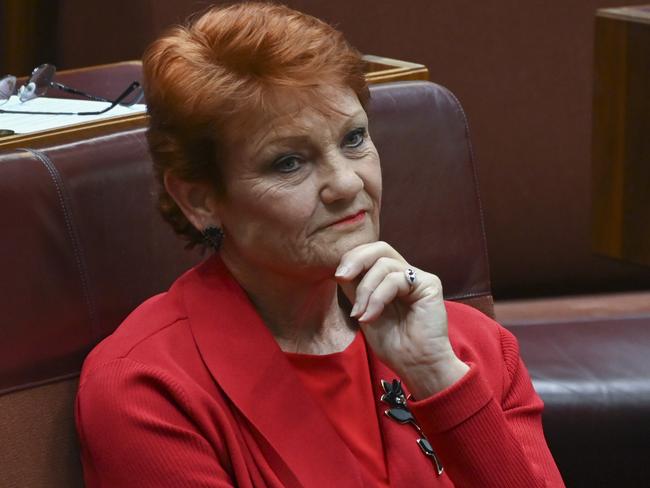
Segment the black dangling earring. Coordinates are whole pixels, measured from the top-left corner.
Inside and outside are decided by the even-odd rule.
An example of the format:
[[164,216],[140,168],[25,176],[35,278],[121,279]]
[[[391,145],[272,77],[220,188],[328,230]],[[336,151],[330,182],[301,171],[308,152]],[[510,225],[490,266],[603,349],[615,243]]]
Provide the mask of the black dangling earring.
[[220,249],[224,234],[222,230],[218,227],[214,226],[209,226],[202,230],[201,232],[206,243],[214,249],[218,251]]

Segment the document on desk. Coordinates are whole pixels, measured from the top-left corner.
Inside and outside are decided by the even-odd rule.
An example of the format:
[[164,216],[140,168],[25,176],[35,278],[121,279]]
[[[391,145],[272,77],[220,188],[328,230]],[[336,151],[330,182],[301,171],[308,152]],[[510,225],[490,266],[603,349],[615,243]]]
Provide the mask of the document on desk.
[[[48,115],[24,113],[18,114],[9,114],[0,112],[0,129],[11,130],[16,134],[28,134],[91,122],[106,120],[120,116],[142,114],[146,113],[146,104],[137,104],[130,107],[118,105],[103,114],[95,115]],[[84,112],[101,111],[111,104],[104,102],[42,97],[36,98],[23,103],[16,96],[12,96],[8,101],[0,106],[0,110],[7,110],[27,112]]]

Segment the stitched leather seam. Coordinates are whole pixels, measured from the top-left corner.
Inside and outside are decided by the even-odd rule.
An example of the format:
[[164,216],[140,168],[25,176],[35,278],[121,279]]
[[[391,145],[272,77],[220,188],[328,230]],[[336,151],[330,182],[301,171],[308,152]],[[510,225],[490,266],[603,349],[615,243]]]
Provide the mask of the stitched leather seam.
[[487,282],[488,290],[491,294],[491,283],[488,252],[487,249],[487,238],[485,229],[483,205],[480,193],[478,175],[473,147],[471,143],[469,125],[465,112],[457,97],[451,91],[446,90],[454,101],[461,115],[464,124],[468,151],[469,151],[470,161],[474,183],[474,190],[478,202],[481,233],[483,237],[483,245],[482,247],[485,264],[487,271]]
[[486,297],[490,297],[492,295],[488,292],[468,292],[470,293],[465,293],[457,295],[447,296],[443,297],[447,300],[454,301],[465,299],[476,298]]
[[79,370],[74,372],[60,375],[42,380],[32,381],[13,386],[8,387],[0,390],[0,397],[14,393],[35,388],[45,387],[57,383],[79,377]]
[[69,240],[71,244],[76,264],[82,287],[84,298],[90,319],[91,331],[94,340],[99,340],[99,329],[97,324],[95,307],[90,290],[88,274],[76,227],[73,220],[68,197],[61,177],[58,171],[50,159],[43,153],[34,149],[24,148],[22,149],[29,152],[33,155],[41,162],[48,172],[54,184],[61,209],[63,213]]

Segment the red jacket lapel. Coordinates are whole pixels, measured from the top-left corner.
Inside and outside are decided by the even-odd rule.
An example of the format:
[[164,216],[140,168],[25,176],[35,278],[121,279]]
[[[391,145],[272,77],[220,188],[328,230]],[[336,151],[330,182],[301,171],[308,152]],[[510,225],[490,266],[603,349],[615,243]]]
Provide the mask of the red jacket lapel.
[[277,452],[303,486],[361,487],[363,483],[357,462],[317,405],[308,394],[286,358],[242,289],[232,277],[220,259],[214,257],[205,262],[184,277],[180,284],[192,331],[204,361],[215,380],[234,404]]

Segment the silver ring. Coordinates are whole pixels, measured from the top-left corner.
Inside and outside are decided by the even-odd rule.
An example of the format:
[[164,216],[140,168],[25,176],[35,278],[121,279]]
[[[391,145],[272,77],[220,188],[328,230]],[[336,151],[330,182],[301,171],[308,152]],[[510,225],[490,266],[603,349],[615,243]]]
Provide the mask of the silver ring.
[[408,285],[409,283],[410,288],[414,288],[417,276],[417,275],[414,269],[409,267],[405,269],[405,275]]

